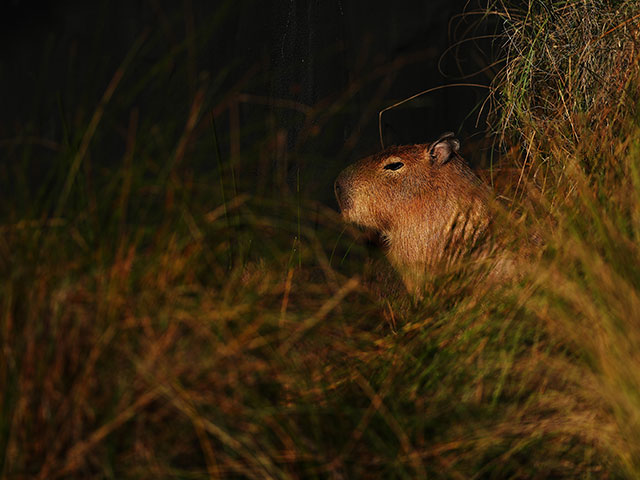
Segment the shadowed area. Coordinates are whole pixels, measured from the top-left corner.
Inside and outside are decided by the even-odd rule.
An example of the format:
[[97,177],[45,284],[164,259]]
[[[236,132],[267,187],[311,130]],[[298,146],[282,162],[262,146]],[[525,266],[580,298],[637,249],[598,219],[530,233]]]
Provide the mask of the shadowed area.
[[[0,478],[125,478],[316,479],[325,478],[638,478],[640,470],[639,390],[640,311],[638,69],[639,1],[538,2],[269,2],[13,0],[0,5],[0,429]],[[421,295],[409,295],[402,269],[384,254],[396,245],[389,225],[401,217],[420,239],[428,227],[442,240],[442,227],[404,215],[422,195],[434,195],[429,219],[444,215],[438,205],[472,206],[486,186],[493,192],[479,203],[491,224],[481,251],[474,246],[441,269],[425,269]],[[345,213],[369,199],[376,219],[348,224],[339,213],[336,194]],[[441,170],[420,170],[421,179],[446,178],[430,191],[416,175],[401,176],[426,159]],[[508,265],[514,275],[488,281],[497,265]],[[450,180],[452,168],[467,182],[462,189]],[[377,112],[397,103],[382,116],[382,150]]]

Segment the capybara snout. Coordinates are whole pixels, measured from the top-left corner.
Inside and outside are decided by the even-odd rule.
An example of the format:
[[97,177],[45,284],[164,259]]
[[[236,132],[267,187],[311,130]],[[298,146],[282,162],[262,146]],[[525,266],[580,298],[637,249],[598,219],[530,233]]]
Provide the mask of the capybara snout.
[[350,190],[351,184],[349,180],[349,169],[345,169],[338,177],[334,183],[334,190],[337,201],[340,208],[343,212],[351,207]]

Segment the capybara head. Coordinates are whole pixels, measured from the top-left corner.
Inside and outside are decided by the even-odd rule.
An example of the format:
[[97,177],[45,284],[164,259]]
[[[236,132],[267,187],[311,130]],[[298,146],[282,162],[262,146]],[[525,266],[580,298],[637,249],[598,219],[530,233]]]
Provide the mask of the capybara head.
[[344,169],[335,181],[335,194],[343,216],[347,221],[376,230],[382,234],[388,244],[388,257],[398,269],[417,264],[428,264],[441,257],[446,248],[476,237],[486,229],[489,219],[487,204],[488,188],[478,179],[459,154],[460,143],[452,133],[446,133],[433,143],[390,147],[382,152],[363,159]]

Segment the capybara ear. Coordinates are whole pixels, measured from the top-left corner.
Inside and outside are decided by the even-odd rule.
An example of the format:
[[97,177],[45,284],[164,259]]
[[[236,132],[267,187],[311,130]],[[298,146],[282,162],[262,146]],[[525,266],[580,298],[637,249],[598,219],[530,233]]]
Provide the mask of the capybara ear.
[[452,156],[457,154],[460,148],[460,144],[459,139],[455,138],[455,134],[451,132],[446,132],[439,137],[439,139],[432,143],[429,149],[429,155],[433,163],[437,165],[442,165],[448,162]]

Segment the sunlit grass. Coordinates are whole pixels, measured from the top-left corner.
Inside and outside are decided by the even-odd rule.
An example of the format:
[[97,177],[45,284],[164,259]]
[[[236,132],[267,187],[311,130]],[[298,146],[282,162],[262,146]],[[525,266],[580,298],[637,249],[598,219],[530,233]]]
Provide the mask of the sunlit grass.
[[[583,70],[558,69],[552,82],[544,85],[528,61],[553,48],[549,23],[534,21],[533,12],[546,12],[534,1],[522,15],[510,9],[512,47],[504,75],[494,85],[504,137],[528,140],[510,145],[500,163],[517,171],[496,204],[495,257],[461,266],[436,278],[424,298],[416,302],[391,287],[380,252],[367,246],[362,234],[344,225],[336,212],[308,198],[302,175],[288,186],[285,172],[274,172],[265,180],[249,173],[283,152],[282,133],[268,129],[256,143],[236,150],[231,146],[239,134],[253,135],[262,118],[251,118],[249,131],[235,131],[222,115],[232,103],[219,87],[224,71],[185,94],[178,113],[164,123],[163,107],[137,107],[133,101],[146,84],[160,98],[171,83],[168,67],[182,43],[152,66],[153,75],[137,76],[137,54],[158,39],[142,37],[95,103],[77,107],[82,111],[59,138],[45,142],[19,137],[1,144],[12,163],[2,183],[13,197],[3,200],[0,239],[0,471],[5,478],[493,478],[636,478],[640,472],[640,345],[639,168],[640,141],[635,104],[628,102],[603,110]],[[626,1],[618,11],[606,10],[589,25],[624,42],[636,4]],[[626,71],[611,69],[621,98],[633,98],[637,52],[625,43]],[[488,282],[485,268],[509,250],[516,273]],[[562,2],[550,9],[555,17],[582,15],[583,3]],[[357,81],[327,110],[346,108]],[[329,113],[313,110],[300,113],[329,122]],[[29,176],[34,165],[44,166],[45,175]],[[206,36],[223,17],[214,16]],[[619,64],[607,56],[606,67]]]

